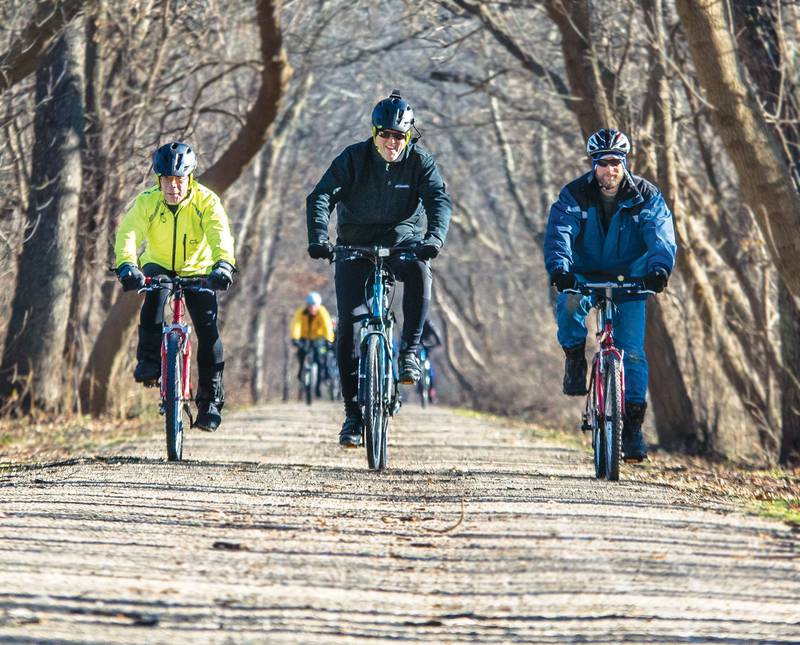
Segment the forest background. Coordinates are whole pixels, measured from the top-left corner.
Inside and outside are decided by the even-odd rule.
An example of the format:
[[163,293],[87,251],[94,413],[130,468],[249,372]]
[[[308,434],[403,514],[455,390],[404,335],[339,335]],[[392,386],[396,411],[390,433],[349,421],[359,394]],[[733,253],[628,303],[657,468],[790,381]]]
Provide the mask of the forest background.
[[312,288],[334,309],[331,268],[306,256],[305,197],[341,148],[370,136],[370,108],[396,87],[414,106],[424,146],[435,155],[455,202],[447,248],[434,262],[434,316],[446,339],[438,357],[444,402],[551,423],[575,422],[579,404],[559,395],[563,358],[554,336],[553,297],[542,262],[542,236],[550,204],[563,184],[586,171],[585,138],[600,126],[621,127],[633,140],[632,170],[658,184],[674,213],[680,255],[667,292],[649,302],[647,347],[650,364],[650,439],[665,449],[758,463],[795,462],[800,458],[800,122],[800,9],[793,0],[603,0],[371,2],[331,0],[243,1],[0,1],[0,276],[7,287],[0,292],[0,399],[4,415],[133,415],[151,400],[132,384],[135,327],[141,295],[123,294],[110,270],[115,227],[134,196],[155,182],[149,160],[157,145],[175,139],[191,142],[199,157],[198,180],[220,193],[234,228],[239,269],[234,288],[220,297],[229,402],[242,405],[286,396],[293,360],[286,340],[289,316]]

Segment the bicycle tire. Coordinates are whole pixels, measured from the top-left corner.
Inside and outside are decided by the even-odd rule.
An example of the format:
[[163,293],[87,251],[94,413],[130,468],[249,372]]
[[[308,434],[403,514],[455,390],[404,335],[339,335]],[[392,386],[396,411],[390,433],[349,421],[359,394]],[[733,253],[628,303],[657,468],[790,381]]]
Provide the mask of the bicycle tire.
[[180,336],[174,332],[167,336],[165,403],[166,438],[168,461],[178,461],[182,460],[183,438],[183,412],[181,363],[182,359],[180,348]]
[[608,354],[606,361],[606,373],[604,422],[605,460],[606,458],[605,468],[606,478],[610,481],[617,481],[619,477],[622,443],[623,412],[622,391],[622,364],[617,354]]
[[[604,435],[600,421],[600,412],[597,408],[598,395],[597,390],[598,379],[595,373],[595,378],[591,379],[590,390],[588,394],[588,401],[587,408],[592,429],[592,436],[593,458],[595,470],[595,478],[600,479],[605,478],[606,474],[605,444]],[[592,369],[594,374],[597,368],[593,361]]]
[[305,385],[305,396],[306,404],[310,406],[313,401],[317,376],[316,363],[312,361],[312,362],[308,367],[307,377]]
[[385,432],[383,394],[384,381],[382,372],[381,353],[381,338],[374,333],[367,338],[365,355],[366,362],[366,387],[364,399],[364,417],[365,443],[369,468],[373,470],[380,470],[385,468],[385,455],[383,454],[385,445]]

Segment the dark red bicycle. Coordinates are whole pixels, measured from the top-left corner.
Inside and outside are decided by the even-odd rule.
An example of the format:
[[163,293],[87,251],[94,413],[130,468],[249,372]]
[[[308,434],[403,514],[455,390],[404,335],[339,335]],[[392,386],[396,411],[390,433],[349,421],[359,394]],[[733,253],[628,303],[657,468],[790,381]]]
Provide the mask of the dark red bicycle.
[[619,469],[622,450],[622,433],[625,411],[623,351],[615,346],[613,333],[615,308],[613,295],[616,290],[629,295],[645,295],[655,293],[645,289],[641,280],[619,276],[617,281],[578,283],[574,289],[566,289],[565,293],[574,293],[594,297],[593,305],[597,313],[596,336],[599,348],[593,357],[588,391],[581,429],[592,432],[592,442],[596,478],[617,481],[619,477]]
[[190,405],[193,400],[191,380],[191,327],[184,323],[184,292],[189,291],[211,291],[205,278],[159,277],[145,277],[145,286],[140,292],[163,290],[169,290],[167,303],[172,311],[172,322],[164,320],[161,350],[161,366],[160,389],[161,397],[160,414],[165,417],[166,440],[168,461],[180,461],[182,457],[184,428],[184,420],[188,418],[190,428],[193,422]]

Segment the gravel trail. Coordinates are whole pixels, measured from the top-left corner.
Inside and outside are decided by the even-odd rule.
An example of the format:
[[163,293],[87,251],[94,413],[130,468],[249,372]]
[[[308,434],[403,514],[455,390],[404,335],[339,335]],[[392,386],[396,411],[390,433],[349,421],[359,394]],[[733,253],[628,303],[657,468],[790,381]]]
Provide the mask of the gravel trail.
[[165,463],[162,439],[115,448],[97,458],[40,467],[22,467],[0,475],[0,643],[349,643],[354,642],[599,643],[800,643],[800,535],[784,525],[664,486],[628,482],[610,483],[593,480],[589,455],[534,436],[529,430],[438,408],[426,411],[407,404],[393,423],[387,473],[368,472],[364,451],[342,451],[336,443],[340,406],[275,405],[229,414],[218,434],[188,433],[183,463]]

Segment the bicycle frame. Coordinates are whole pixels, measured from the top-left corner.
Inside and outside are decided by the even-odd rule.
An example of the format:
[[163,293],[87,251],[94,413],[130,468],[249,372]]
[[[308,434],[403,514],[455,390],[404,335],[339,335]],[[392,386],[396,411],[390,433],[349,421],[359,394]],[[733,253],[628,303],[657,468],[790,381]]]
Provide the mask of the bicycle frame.
[[[390,249],[377,249],[372,280],[372,291],[371,306],[367,297],[364,302],[370,309],[369,318],[365,320],[362,326],[360,338],[360,348],[365,347],[370,336],[376,335],[381,337],[381,364],[386,365],[388,356],[391,367],[391,374],[383,374],[383,382],[385,396],[391,397],[385,403],[389,403],[396,398],[396,391],[390,393],[388,385],[393,381],[397,388],[397,367],[393,359],[392,346],[392,322],[390,315],[385,278],[388,272],[384,264],[384,258],[390,255]],[[364,400],[362,395],[365,384],[365,375],[361,369],[359,375],[359,399]],[[389,411],[390,417],[394,412],[394,405],[389,405]]]
[[[615,346],[613,337],[614,317],[613,291],[618,285],[608,286],[613,283],[588,283],[584,286],[590,289],[603,288],[603,295],[595,306],[596,312],[597,329],[595,334],[598,341],[598,349],[593,358],[589,387],[591,393],[593,383],[596,394],[595,409],[600,410],[605,410],[605,392],[603,387],[606,363],[607,358],[611,353],[618,358],[622,367],[622,398],[624,415],[624,365],[623,358],[624,352]],[[587,399],[587,413],[589,403]]]
[[170,325],[164,321],[161,349],[161,383],[160,390],[162,401],[166,400],[167,340],[171,334],[179,335],[182,360],[182,373],[186,376],[182,380],[182,399],[187,400],[192,400],[191,373],[191,344],[190,339],[191,327],[183,323],[184,315],[184,305],[183,286],[179,283],[171,295],[173,316]]

